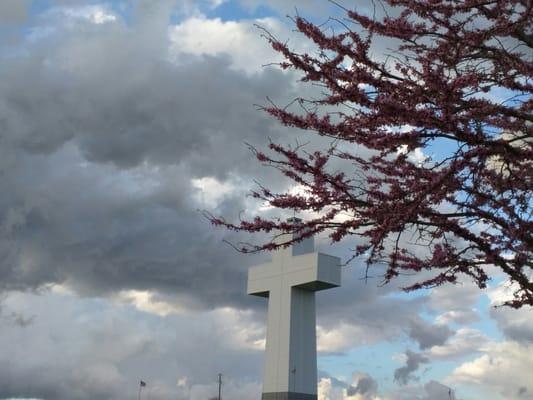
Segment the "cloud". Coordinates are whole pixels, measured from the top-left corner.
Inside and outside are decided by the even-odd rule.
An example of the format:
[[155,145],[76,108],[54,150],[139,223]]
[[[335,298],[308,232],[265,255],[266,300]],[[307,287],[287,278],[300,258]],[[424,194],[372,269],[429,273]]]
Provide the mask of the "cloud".
[[200,56],[205,55],[215,56],[220,55],[230,55],[231,59],[230,63],[231,69],[242,70],[251,75],[265,71],[264,64],[281,61],[279,54],[273,50],[268,42],[261,36],[261,32],[256,25],[260,25],[274,34],[289,35],[289,29],[276,18],[265,18],[253,20],[235,21],[223,21],[218,18],[210,19],[200,16],[187,19],[171,28],[170,33],[170,56],[174,62],[183,63],[184,54]]
[[5,323],[13,325],[24,328],[31,324],[35,320],[35,315],[28,316],[22,313],[14,311],[9,312],[5,312],[2,305],[2,301],[4,301],[6,297],[4,293],[0,298],[0,320],[3,320]]
[[477,329],[465,327],[458,329],[454,336],[450,338],[446,344],[432,346],[425,354],[433,360],[438,359],[451,359],[464,357],[473,353],[480,352],[489,341],[489,339]]
[[[374,344],[383,340],[392,340],[402,335],[406,330],[412,339],[419,343],[421,349],[426,349],[432,346],[442,344],[454,334],[449,328],[442,326],[429,324],[420,319],[417,314],[420,309],[420,299],[402,300],[386,298],[383,292],[372,285],[366,285],[361,281],[354,279],[356,273],[352,271],[353,276],[348,277],[341,288],[335,290],[339,293],[325,293],[318,296],[319,305],[318,312],[317,342],[319,352],[326,353],[342,353],[356,347]],[[328,302],[322,305],[321,296],[325,296]],[[342,295],[346,296],[344,303],[339,299]],[[393,287],[385,289],[392,291]]]
[[403,386],[399,389],[388,393],[385,395],[384,400],[460,400],[460,398],[456,396],[455,392],[452,388],[434,380],[431,380],[423,385],[413,385]]
[[456,384],[467,384],[475,387],[488,394],[492,392],[499,393],[504,399],[533,399],[533,389],[531,384],[530,373],[533,368],[533,346],[509,341],[505,342],[493,342],[484,347],[484,354],[473,360],[462,364],[455,369],[446,381]]
[[436,322],[443,325],[456,324],[466,324],[475,322],[479,320],[478,312],[475,307],[479,300],[480,290],[476,285],[470,282],[464,282],[454,285],[445,285],[432,289],[429,299],[429,305],[431,310],[440,314],[436,317]]
[[500,329],[507,338],[525,344],[533,343],[533,321],[531,318],[532,307],[525,306],[518,310],[510,309],[507,307],[496,307],[503,303],[509,296],[513,289],[508,282],[504,281],[497,286],[491,289],[488,294],[491,302],[490,316],[495,319]]
[[378,393],[378,384],[371,376],[365,373],[358,372],[354,372],[351,377],[351,381],[347,382],[330,376],[326,374],[322,373],[318,383],[318,400],[380,400]]
[[51,293],[40,295],[9,292],[4,301],[5,313],[36,314],[32,324],[20,326],[0,318],[0,398],[29,397],[64,399],[123,399],[124,393],[135,392],[140,378],[148,382],[147,395],[153,399],[205,400],[202,396],[207,393],[214,394],[214,382],[218,372],[224,373],[224,390],[226,395],[249,400],[255,398],[260,391],[258,379],[263,351],[254,343],[264,333],[251,318],[250,313],[228,308],[186,315],[171,315],[164,317],[138,311],[129,305],[118,305],[108,300],[89,298],[82,299],[66,294]]
[[[6,203],[2,210],[16,210],[10,213],[18,217],[5,218],[4,233],[1,241],[6,257],[0,268],[1,288],[34,288],[53,283],[64,283],[80,293],[105,295],[125,290],[156,290],[168,293],[173,292],[207,307],[223,303],[239,302],[245,297],[243,288],[247,261],[221,242],[225,232],[213,232],[206,221],[194,210],[195,204],[189,196],[192,191],[189,183],[180,173],[180,168],[168,168],[163,172],[144,167],[119,172],[115,167],[86,164],[73,147],[67,147],[50,157],[28,160],[30,165],[21,164],[16,172],[18,182],[17,187],[1,200]],[[67,165],[69,170],[68,175],[62,172]],[[239,207],[239,203],[235,201],[232,206]]]
[[507,338],[514,340],[521,343],[533,343],[533,322],[531,319],[531,308],[526,306],[518,310],[513,310],[501,308],[491,308],[490,313],[491,317],[495,319],[499,327]]
[[19,24],[25,22],[27,18],[28,14],[28,8],[30,4],[30,0],[2,0],[0,3],[0,24]]
[[425,384],[424,387],[427,393],[427,400],[456,400],[455,394],[451,388],[439,382],[432,380]]
[[[5,261],[0,267],[0,289],[35,289],[44,285],[62,283],[85,295],[109,295],[129,290],[143,291],[178,292],[182,303],[205,307],[242,302],[246,268],[254,259],[242,257],[221,242],[223,238],[236,238],[226,232],[214,231],[195,209],[208,205],[202,200],[217,199],[216,211],[231,218],[247,207],[243,196],[252,177],[268,176],[247,149],[243,142],[258,143],[281,134],[273,121],[252,107],[268,95],[290,96],[290,79],[286,75],[268,68],[252,78],[230,68],[231,59],[228,55],[191,57],[189,63],[175,64],[168,61],[168,21],[171,2],[141,2],[133,12],[138,16],[128,25],[119,16],[100,24],[91,17],[102,9],[96,6],[54,8],[41,30],[53,26],[53,31],[25,44],[26,54],[2,60],[0,71],[5,78],[0,86],[0,123],[3,133],[0,154],[0,188],[4,194],[0,200],[0,252]],[[198,182],[218,182],[205,188],[209,193],[199,196]],[[81,16],[89,16],[78,23],[68,24]],[[222,197],[220,187],[228,189]]]
[[435,325],[427,323],[421,319],[417,319],[410,322],[409,335],[411,338],[417,342],[422,350],[438,345],[444,344],[448,338],[449,338],[453,335],[453,331],[445,325]]
[[[253,104],[260,102],[270,93],[283,93],[288,82],[283,74],[269,70],[253,80],[228,69],[228,58],[207,56],[189,64],[177,66],[161,61],[146,66],[145,58],[152,58],[152,54],[144,54],[138,49],[132,54],[123,47],[131,47],[128,32],[101,32],[88,38],[73,34],[68,41],[47,56],[50,66],[43,68],[39,57],[4,64],[1,69],[11,83],[2,87],[3,100],[0,109],[5,121],[6,145],[20,151],[35,153],[52,153],[70,140],[77,145],[87,162],[110,163],[122,168],[131,168],[146,162],[157,165],[188,164],[198,177],[229,172],[237,166],[236,162],[251,163],[251,154],[245,149],[244,140],[253,143],[270,131],[270,127],[274,122],[253,108]],[[54,103],[42,104],[42,100],[52,95]],[[237,152],[223,151],[230,143]],[[104,65],[100,54],[109,54]]]
[[474,322],[479,320],[479,315],[477,311],[472,309],[473,310],[457,310],[447,311],[441,314],[436,318],[435,322],[440,325],[459,324],[466,324]]
[[[365,279],[365,269],[362,262],[356,261],[352,265],[342,268],[342,287],[317,293],[317,334],[319,351],[326,353],[343,353],[353,348],[374,344],[384,340],[394,340],[399,337],[403,337],[412,321],[419,321],[418,313],[424,305],[426,298],[421,296],[398,297],[400,282],[393,282],[387,285],[379,285],[380,281],[375,278]],[[348,241],[331,247],[325,244],[319,247],[319,251],[337,255],[346,260],[350,255],[352,242]],[[374,275],[379,277],[381,273],[380,267],[376,266],[373,271]]]
[[[249,382],[243,383],[239,381],[230,380],[223,382],[221,398],[223,396],[228,399],[236,399],[251,400],[256,399],[261,392],[261,384],[258,382]],[[216,383],[211,384],[193,385],[184,389],[183,392],[187,393],[188,397],[183,397],[192,400],[199,400],[218,399],[218,389]]]
[[328,377],[329,378],[322,378],[319,380],[317,389],[318,395],[318,400],[333,400],[342,399],[343,395],[342,391],[344,390],[340,387],[334,387],[333,384],[332,379]]
[[107,7],[99,5],[87,5],[85,6],[69,8],[61,8],[57,9],[57,12],[62,15],[63,18],[67,18],[70,23],[74,24],[84,20],[96,24],[100,24],[117,21],[117,16],[111,11]]
[[419,368],[421,364],[429,363],[429,359],[425,355],[408,350],[405,352],[406,360],[406,365],[395,370],[394,373],[394,380],[401,384],[405,385],[412,380],[418,380],[418,378],[413,375]]
[[354,397],[354,400],[366,400],[377,399],[378,384],[372,377],[367,374],[359,373],[353,373],[352,376],[352,380],[351,384],[346,391],[346,395],[350,398]]

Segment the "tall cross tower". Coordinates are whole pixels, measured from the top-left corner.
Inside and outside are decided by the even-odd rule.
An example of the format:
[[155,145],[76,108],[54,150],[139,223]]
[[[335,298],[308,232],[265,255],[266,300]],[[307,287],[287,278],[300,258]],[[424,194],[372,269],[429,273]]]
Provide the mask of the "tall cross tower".
[[[316,318],[315,313],[315,292],[339,286],[341,282],[340,258],[328,255],[314,252],[314,238],[308,238],[294,245],[277,251],[273,253],[272,262],[249,268],[248,277],[248,294],[268,298],[268,315],[265,363],[262,400],[317,400]],[[280,243],[288,241],[291,236],[284,235],[276,240]],[[302,222],[297,219],[291,219],[296,224]]]

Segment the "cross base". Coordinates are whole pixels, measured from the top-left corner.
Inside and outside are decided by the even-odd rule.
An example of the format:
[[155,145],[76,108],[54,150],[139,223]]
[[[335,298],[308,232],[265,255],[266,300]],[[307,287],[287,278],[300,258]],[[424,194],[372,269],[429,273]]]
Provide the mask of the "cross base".
[[261,399],[262,400],[317,400],[317,394],[311,394],[292,392],[271,392],[269,393],[263,393]]

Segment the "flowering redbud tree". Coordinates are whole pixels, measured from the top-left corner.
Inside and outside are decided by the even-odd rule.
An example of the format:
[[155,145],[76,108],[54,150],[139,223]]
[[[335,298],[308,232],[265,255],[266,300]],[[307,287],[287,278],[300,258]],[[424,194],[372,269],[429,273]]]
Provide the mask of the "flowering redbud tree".
[[[275,50],[285,58],[279,67],[298,71],[304,82],[321,88],[321,96],[295,99],[296,108],[271,105],[263,108],[286,126],[300,128],[330,139],[331,145],[318,151],[308,151],[303,147],[270,143],[269,151],[253,150],[259,161],[276,168],[296,183],[303,190],[275,193],[264,186],[251,194],[280,210],[295,210],[311,216],[300,225],[265,217],[232,223],[222,218],[210,217],[213,224],[244,232],[296,232],[296,240],[325,231],[334,242],[347,237],[359,237],[353,256],[364,256],[369,266],[385,262],[384,283],[402,274],[414,275],[416,282],[404,288],[408,291],[471,279],[481,288],[486,287],[491,271],[498,271],[510,281],[513,295],[505,304],[517,308],[533,304],[532,216],[533,144],[532,136],[533,0],[386,0],[383,5],[384,17],[369,16],[354,10],[344,10],[347,16],[319,26],[299,16],[294,18],[295,28],[316,46],[317,52],[300,54],[266,31],[265,36]],[[242,246],[241,251],[272,250],[292,242]],[[381,43],[396,43],[381,56],[373,49]],[[349,164],[350,168],[338,168],[339,163]],[[427,156],[415,161],[414,154]]]

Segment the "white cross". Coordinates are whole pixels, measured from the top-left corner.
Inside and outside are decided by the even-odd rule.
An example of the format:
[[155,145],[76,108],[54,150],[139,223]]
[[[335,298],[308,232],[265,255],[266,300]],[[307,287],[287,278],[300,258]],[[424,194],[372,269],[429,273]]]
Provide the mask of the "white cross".
[[[340,258],[328,255],[314,252],[314,238],[309,238],[292,246],[274,252],[272,262],[249,268],[248,277],[248,294],[264,297],[268,297],[268,315],[263,393],[263,399],[292,398],[291,392],[297,394],[295,398],[316,399],[317,387],[315,291],[340,286],[341,280]],[[286,235],[277,239],[277,243],[287,242],[291,237]]]

